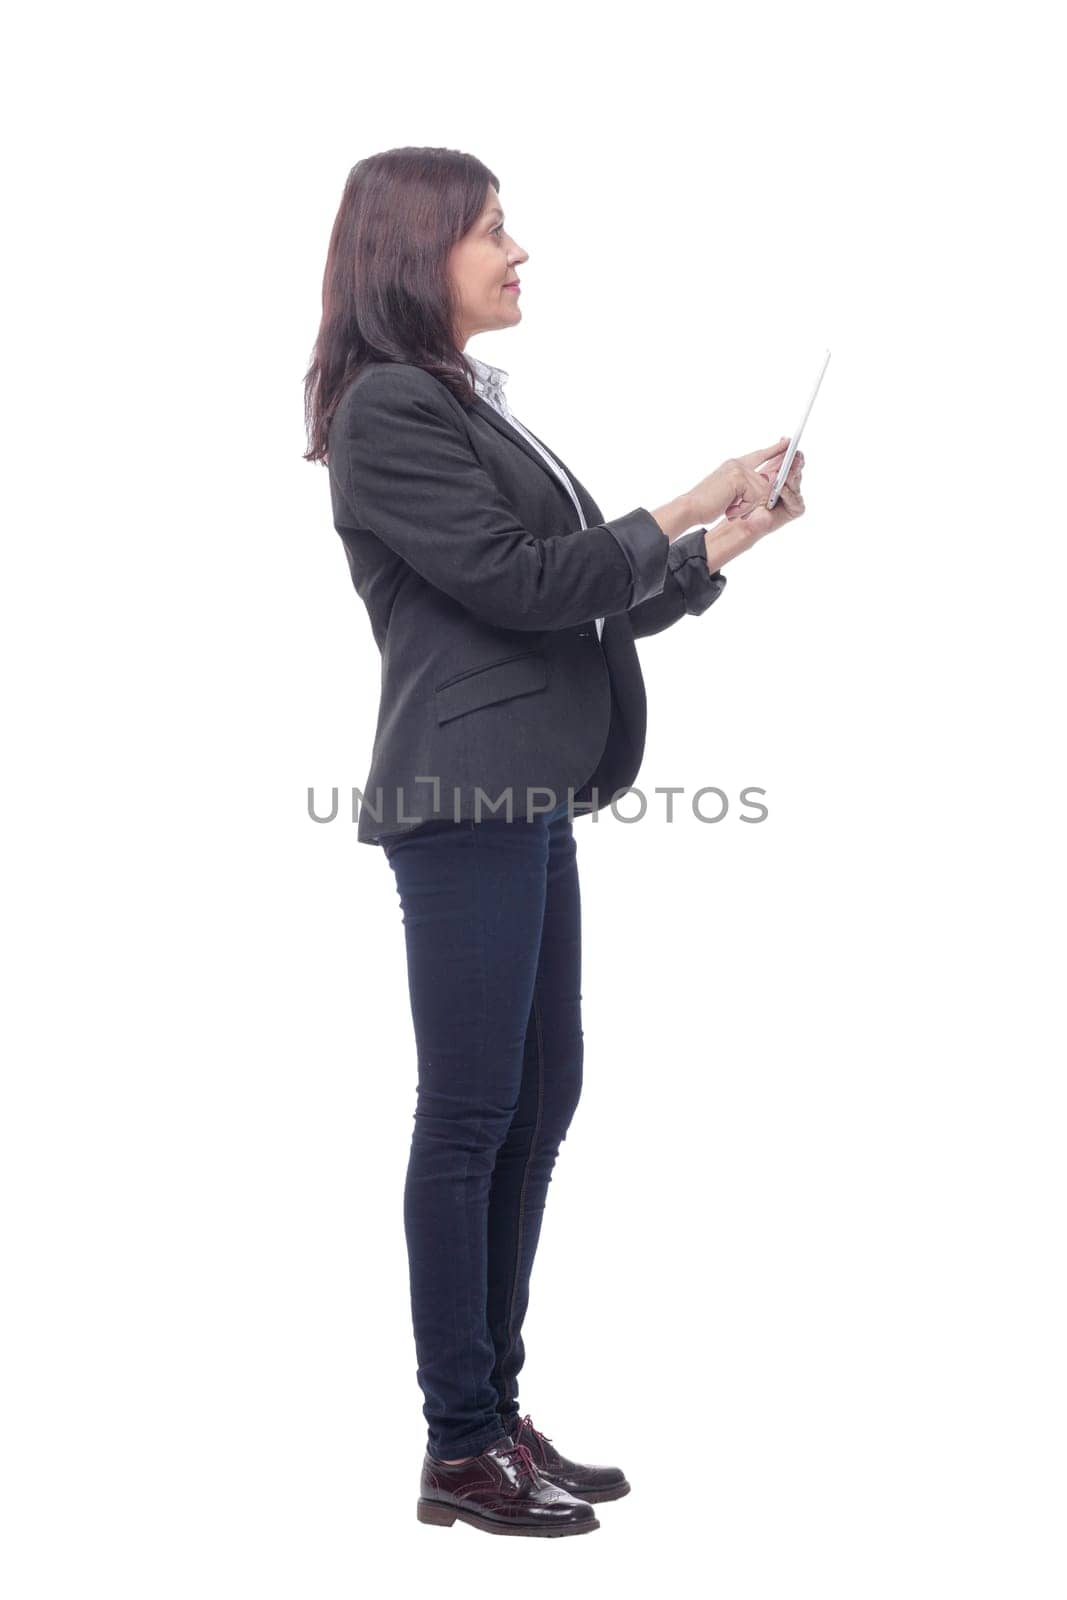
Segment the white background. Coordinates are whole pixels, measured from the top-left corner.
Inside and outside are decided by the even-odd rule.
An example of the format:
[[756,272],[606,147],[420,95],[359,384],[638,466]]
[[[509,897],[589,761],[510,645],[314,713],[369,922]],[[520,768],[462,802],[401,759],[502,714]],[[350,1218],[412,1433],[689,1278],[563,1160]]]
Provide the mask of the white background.
[[[10,1596],[338,1597],[390,1589],[466,1597],[504,1581],[511,1596],[687,1590],[730,1599],[1062,1595],[1065,1407],[1062,746],[1063,460],[1060,74],[1037,5],[713,8],[236,6],[54,8],[16,21],[6,73],[5,562],[7,1033],[2,1142],[4,1563]],[[623,1465],[634,1487],[591,1538],[513,1543],[414,1520],[425,1431],[410,1327],[401,1202],[416,1078],[399,907],[388,863],[347,824],[313,825],[305,794],[365,780],[377,705],[378,655],[331,523],[326,469],[303,461],[302,381],[317,329],[325,248],[348,168],[365,154],[407,143],[469,149],[498,174],[510,232],[527,248],[521,327],[472,340],[471,352],[508,369],[511,408],[573,467],[610,517],[663,503],[731,456],[790,432],[828,347],[833,354],[804,439],[806,517],[733,563],[714,607],[639,645],[649,696],[644,822],[576,822],[583,895],[586,1086],[553,1180],[533,1283],[520,1402],[567,1455]],[[655,784],[766,788],[766,824],[665,822]]]

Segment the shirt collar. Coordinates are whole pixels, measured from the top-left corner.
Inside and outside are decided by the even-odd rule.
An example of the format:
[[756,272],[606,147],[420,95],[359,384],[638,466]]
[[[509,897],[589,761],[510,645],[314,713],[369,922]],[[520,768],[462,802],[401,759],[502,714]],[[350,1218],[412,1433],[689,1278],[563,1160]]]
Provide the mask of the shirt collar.
[[509,373],[504,370],[467,353],[465,357],[473,370],[475,391],[485,400],[503,415],[508,417],[508,409],[504,389]]

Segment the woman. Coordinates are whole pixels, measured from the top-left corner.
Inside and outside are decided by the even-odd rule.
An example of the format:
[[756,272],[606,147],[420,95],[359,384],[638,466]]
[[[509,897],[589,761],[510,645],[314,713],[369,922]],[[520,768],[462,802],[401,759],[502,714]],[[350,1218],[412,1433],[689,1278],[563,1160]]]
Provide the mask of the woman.
[[605,806],[637,776],[645,739],[645,697],[634,640],[708,609],[727,582],[720,569],[765,534],[802,515],[800,452],[774,511],[764,504],[788,441],[729,462],[654,513],[640,507],[608,523],[577,477],[511,414],[502,390],[507,373],[463,353],[471,336],[521,321],[517,269],[529,256],[506,232],[496,176],[472,156],[447,149],[400,148],[366,158],[351,169],[329,243],[321,327],[306,381],[307,458],[328,463],[335,527],[382,656],[381,704],[356,838],[383,847],[401,902],[418,1067],[417,1103],[403,1200],[413,1325],[428,1436],[417,1516],[447,1526],[458,1518],[493,1533],[565,1536],[599,1527],[593,1504],[628,1492],[623,1471],[569,1460],[519,1409],[516,1383],[525,1358],[521,1333],[548,1184],[582,1087],[580,902],[573,815]]

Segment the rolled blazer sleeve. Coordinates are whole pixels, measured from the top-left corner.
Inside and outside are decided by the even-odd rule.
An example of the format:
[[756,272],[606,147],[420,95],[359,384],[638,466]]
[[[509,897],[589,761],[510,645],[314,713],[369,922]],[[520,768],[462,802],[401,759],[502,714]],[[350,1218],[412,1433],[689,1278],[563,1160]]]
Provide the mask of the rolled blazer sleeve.
[[661,592],[632,607],[629,614],[635,638],[662,632],[685,615],[698,615],[709,608],[726,586],[727,578],[721,571],[709,572],[704,541],[705,528],[699,526],[670,543],[667,556],[667,575]]
[[330,430],[329,465],[343,501],[358,525],[369,529],[426,580],[485,621],[516,629],[561,629],[587,622],[590,617],[625,612],[663,592],[672,544],[649,511],[641,506],[620,517],[572,534],[541,538],[529,533],[478,460],[454,410],[456,402],[436,379],[416,367],[372,368],[348,398]]

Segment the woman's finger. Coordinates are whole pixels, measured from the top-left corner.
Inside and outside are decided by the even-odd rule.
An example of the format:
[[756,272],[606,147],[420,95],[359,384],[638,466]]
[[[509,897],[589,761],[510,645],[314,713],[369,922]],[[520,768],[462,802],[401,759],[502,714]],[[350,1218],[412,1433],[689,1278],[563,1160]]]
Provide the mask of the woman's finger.
[[741,463],[751,468],[755,468],[771,459],[775,455],[784,455],[790,441],[784,436],[778,442],[771,446],[741,456],[737,458]]

